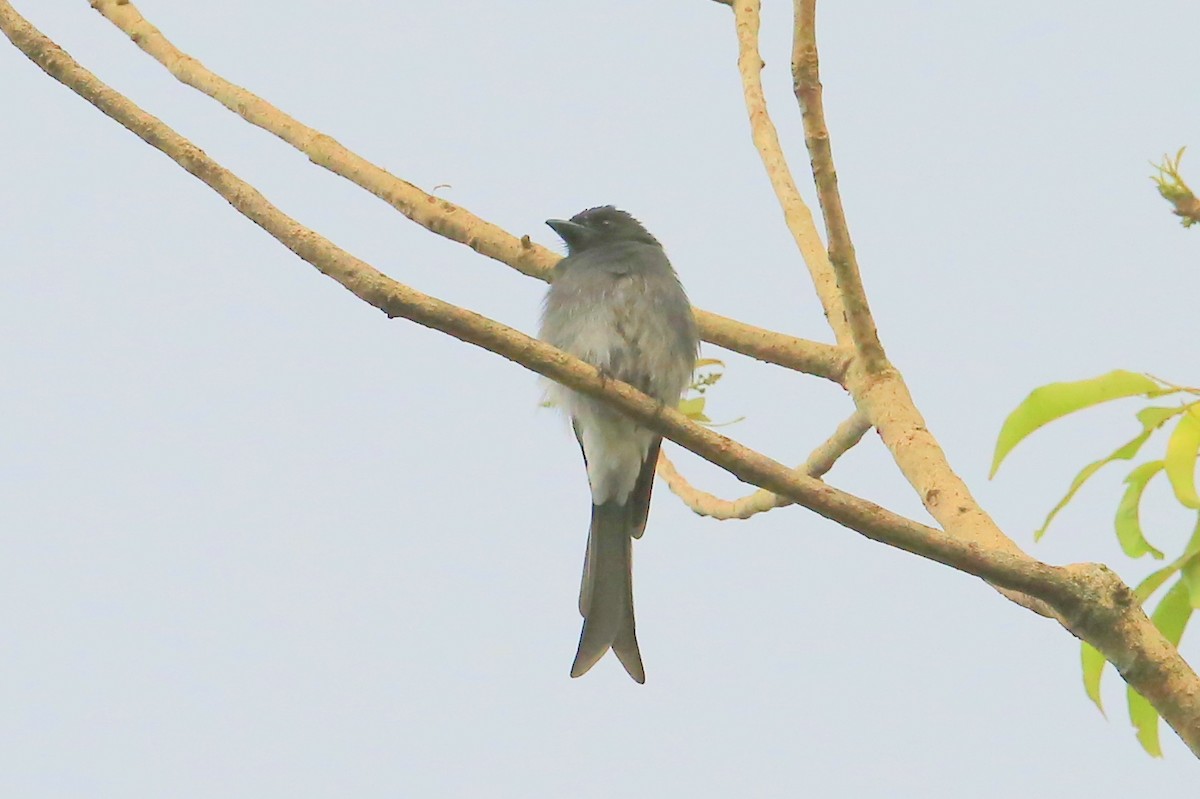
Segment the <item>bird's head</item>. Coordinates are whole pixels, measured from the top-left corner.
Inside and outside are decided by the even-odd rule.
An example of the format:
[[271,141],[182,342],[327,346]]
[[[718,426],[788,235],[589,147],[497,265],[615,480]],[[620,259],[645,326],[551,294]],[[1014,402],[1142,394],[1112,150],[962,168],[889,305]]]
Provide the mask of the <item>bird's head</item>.
[[658,241],[630,214],[609,205],[587,209],[575,215],[570,220],[552,219],[545,221],[565,242],[570,255],[604,245],[625,242],[640,242],[660,246]]

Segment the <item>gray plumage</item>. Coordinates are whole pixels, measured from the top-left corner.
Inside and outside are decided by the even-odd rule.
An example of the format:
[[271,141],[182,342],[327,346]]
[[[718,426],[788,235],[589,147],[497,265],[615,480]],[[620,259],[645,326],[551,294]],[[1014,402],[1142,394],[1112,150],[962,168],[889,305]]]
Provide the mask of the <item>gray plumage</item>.
[[[632,216],[609,205],[583,211],[570,219],[546,221],[566,242],[569,255],[558,263],[545,301],[540,338],[596,367],[607,376],[630,384],[666,405],[675,406],[692,378],[699,340],[691,306],[659,242]],[[661,436],[638,425],[604,403],[551,383],[547,397],[569,416],[584,457],[592,498],[592,512],[579,601],[584,623],[571,677],[584,674],[611,648],[632,678],[641,684],[646,679],[636,638],[631,575],[632,540],[644,532]]]

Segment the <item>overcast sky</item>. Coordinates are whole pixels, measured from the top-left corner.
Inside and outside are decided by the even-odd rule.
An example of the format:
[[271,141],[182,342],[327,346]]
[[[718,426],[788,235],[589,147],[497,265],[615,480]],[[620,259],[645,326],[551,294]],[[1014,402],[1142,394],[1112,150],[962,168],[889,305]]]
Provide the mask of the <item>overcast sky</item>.
[[[554,412],[540,409],[537,377],[496,356],[373,310],[285,250],[198,181],[49,78],[5,42],[0,48],[0,371],[0,795],[17,797],[782,796],[1166,796],[1195,786],[1195,760],[1164,725],[1164,761],[1143,755],[1125,718],[1123,683],[1106,674],[1107,722],[1082,694],[1076,640],[967,576],[865,540],[800,508],[723,524],[694,516],[660,484],[646,537],[636,547],[636,608],[648,683],[636,686],[611,656],[578,681],[567,677],[581,625],[575,605],[590,502],[575,442]],[[985,475],[1002,419],[1033,386],[1127,367],[1194,384],[1198,230],[1184,231],[1148,180],[1150,160],[1200,140],[1200,108],[1191,89],[1200,59],[1200,4],[1175,0],[1127,3],[896,1],[824,3],[818,20],[826,101],[845,204],[882,338],[953,463],[1006,532],[1048,563],[1105,560],[1132,582],[1155,566],[1122,558],[1111,530],[1122,471],[1102,472],[1037,545],[1030,535],[1079,467],[1132,437],[1134,403],[1057,424],[1018,447],[993,483]],[[185,52],[386,168],[516,233],[559,247],[543,220],[609,202],[631,211],[664,242],[696,306],[804,337],[831,339],[748,135],[730,10],[707,0],[345,3],[143,0],[140,10]],[[82,1],[17,3],[17,9],[101,78],[174,127],[289,213],[404,283],[534,333],[544,285],[426,231],[174,79]],[[708,406],[713,419],[747,418],[724,431],[784,462],[799,463],[852,409],[839,388],[705,346],[729,368]],[[807,162],[788,72],[790,3],[769,0],[763,25],[768,98],[801,184]],[[829,482],[919,519],[927,517],[877,440],[871,435],[830,473]],[[1151,487],[1148,537],[1177,553],[1191,526],[1162,484]],[[732,498],[747,487],[671,446],[682,470],[701,487]],[[1200,185],[1200,151],[1184,170]],[[1200,663],[1200,631],[1183,648]]]

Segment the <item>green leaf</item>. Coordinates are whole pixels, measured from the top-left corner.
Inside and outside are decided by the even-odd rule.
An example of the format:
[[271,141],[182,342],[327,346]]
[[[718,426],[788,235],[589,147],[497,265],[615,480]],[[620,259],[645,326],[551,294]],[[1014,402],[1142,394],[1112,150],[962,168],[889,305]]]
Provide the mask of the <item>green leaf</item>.
[[1040,540],[1057,514],[1066,506],[1086,481],[1103,466],[1115,460],[1129,460],[1133,458],[1155,430],[1172,417],[1185,411],[1184,406],[1168,407],[1151,406],[1138,411],[1136,416],[1144,428],[1140,434],[1105,457],[1086,466],[1077,474],[1064,497],[1051,509],[1042,525],[1034,534],[1035,541]]
[[1130,720],[1136,731],[1136,736],[1145,751],[1153,757],[1162,757],[1158,725],[1159,717],[1152,705],[1133,689],[1127,686],[1127,701]]
[[1140,582],[1134,590],[1139,603],[1143,604],[1169,579],[1182,569],[1191,560],[1200,556],[1200,516],[1199,514],[1191,537],[1182,554],[1169,564],[1149,575]]
[[1196,608],[1200,607],[1200,514],[1198,514],[1197,523],[1193,531],[1192,536],[1180,557],[1175,560],[1173,565],[1182,572],[1182,581],[1188,589],[1191,607]]
[[1192,609],[1200,608],[1200,555],[1193,555],[1185,561],[1181,569],[1181,580],[1189,592],[1190,605]]
[[724,375],[725,363],[719,359],[705,358],[697,361],[694,368],[693,378],[688,390],[703,394],[710,387],[716,384]]
[[[1174,645],[1178,645],[1192,613],[1187,587],[1181,579],[1170,588],[1151,615],[1152,620],[1166,639]],[[1137,738],[1147,753],[1155,757],[1162,757],[1159,736],[1158,714],[1146,699],[1131,688],[1127,688],[1127,695],[1130,719],[1137,731]]]
[[1200,552],[1200,515],[1198,513],[1197,522],[1193,530],[1193,533],[1181,556],[1174,562],[1181,565],[1185,561]]
[[1001,462],[1018,443],[1041,426],[1076,411],[1115,399],[1145,394],[1158,389],[1158,384],[1147,376],[1122,370],[1117,370],[1098,377],[1079,381],[1053,383],[1035,389],[1006,419],[999,434],[990,474],[994,476]]
[[[1142,423],[1144,430],[1155,430],[1171,418],[1187,411],[1187,406],[1149,406],[1139,410],[1135,417]],[[1178,389],[1170,389],[1175,392]]]
[[1100,686],[1104,668],[1107,662],[1101,653],[1089,643],[1081,641],[1081,656],[1083,680],[1086,693],[1105,717],[1100,691]]
[[681,400],[677,407],[679,411],[690,419],[702,423],[711,421],[703,412],[705,407],[706,399],[702,396]]
[[719,428],[733,425],[745,420],[748,417],[742,416],[725,422],[720,423],[712,422],[710,419],[705,425],[710,428]]
[[1139,511],[1141,498],[1149,481],[1163,469],[1164,462],[1160,459],[1142,464],[1133,469],[1125,479],[1127,488],[1118,505],[1115,521],[1116,535],[1125,554],[1134,559],[1148,553],[1157,559],[1163,559],[1163,553],[1151,545],[1146,539],[1140,524]]
[[1165,469],[1178,501],[1186,507],[1193,508],[1200,508],[1200,496],[1197,495],[1195,483],[1195,469],[1200,442],[1200,420],[1192,410],[1196,407],[1192,404],[1182,416],[1168,440],[1165,459]]
[[1034,531],[1034,540],[1038,541],[1044,536],[1054,518],[1070,501],[1086,481],[1102,467],[1113,460],[1113,455],[1104,458],[1089,464],[1082,469],[1073,480],[1067,492],[1059,502],[1050,510],[1041,527]]
[[1136,596],[1139,602],[1143,604],[1169,579],[1180,570],[1181,564],[1178,560],[1154,572],[1142,580],[1134,590]]
[[1187,586],[1180,580],[1168,590],[1151,615],[1152,620],[1162,633],[1165,638],[1177,648],[1192,614],[1192,609],[1188,596]]

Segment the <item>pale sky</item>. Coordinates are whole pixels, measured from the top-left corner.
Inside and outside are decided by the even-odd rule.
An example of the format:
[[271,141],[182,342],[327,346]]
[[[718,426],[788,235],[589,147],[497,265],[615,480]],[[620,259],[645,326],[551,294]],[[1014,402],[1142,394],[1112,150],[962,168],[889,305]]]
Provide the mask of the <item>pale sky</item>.
[[[1105,675],[1106,721],[1082,693],[1076,640],[970,577],[877,544],[797,507],[738,523],[699,519],[659,484],[648,531],[635,548],[635,600],[647,685],[633,684],[610,655],[580,680],[567,676],[580,630],[576,599],[590,502],[576,444],[555,412],[540,409],[537,377],[496,356],[371,309],[285,250],[201,183],[45,75],[5,42],[0,47],[0,243],[0,447],[0,795],[18,797],[692,797],[1169,796],[1195,787],[1195,760],[1164,725],[1165,760],[1151,761],[1132,738],[1119,677]],[[985,480],[995,436],[1006,414],[1033,386],[1127,367],[1192,384],[1199,230],[1183,230],[1149,182],[1150,161],[1200,139],[1200,107],[1191,91],[1200,57],[1200,4],[1178,0],[1131,3],[824,2],[818,18],[826,102],[845,203],[882,339],[955,466],[1003,528],[1033,555],[1055,564],[1102,559],[1133,583],[1155,565],[1122,557],[1111,529],[1123,470],[1101,473],[1037,545],[1030,535],[1080,467],[1133,436],[1135,404],[1099,410],[1044,430],[1015,451],[994,482]],[[611,202],[637,215],[665,244],[696,306],[803,337],[831,339],[748,135],[730,10],[708,0],[577,2],[142,2],[138,8],[185,52],[399,175],[519,234],[559,247],[543,220]],[[534,333],[544,285],[425,230],[173,78],[83,2],[15,2],[18,9],[93,72],[196,143],[296,218],[406,284]],[[724,431],[784,462],[799,463],[852,409],[836,386],[706,346],[729,370],[709,402],[713,419],[747,418]],[[763,19],[768,100],[801,184],[807,163],[788,73],[790,3],[769,0]],[[925,521],[928,517],[872,434],[828,475],[833,484]],[[1158,484],[1145,519],[1151,542],[1177,553],[1191,525]],[[747,488],[671,445],[681,469],[702,488],[733,498]],[[1200,151],[1183,168],[1200,185]],[[1183,650],[1200,664],[1200,631]]]

